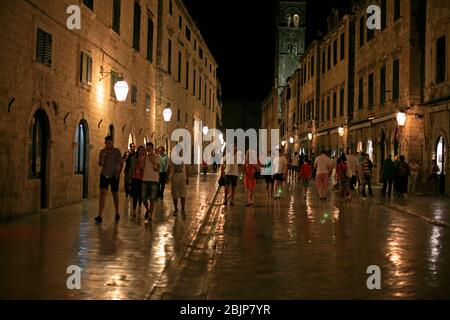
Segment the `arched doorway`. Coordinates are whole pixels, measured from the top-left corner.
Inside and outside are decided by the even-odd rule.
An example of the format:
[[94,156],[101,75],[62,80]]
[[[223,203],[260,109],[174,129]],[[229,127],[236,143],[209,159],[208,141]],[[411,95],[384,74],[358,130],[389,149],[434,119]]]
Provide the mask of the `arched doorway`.
[[383,170],[384,162],[386,158],[386,135],[383,129],[381,136],[380,141],[379,151],[380,149],[380,155],[379,160],[380,164],[379,168],[379,180],[381,183],[383,179],[382,174]]
[[446,145],[445,140],[443,136],[439,136],[436,147],[436,158],[437,164],[439,168],[438,176],[439,178],[439,191],[441,194],[445,194],[446,190],[446,181],[445,177],[446,173]]
[[49,120],[45,111],[40,109],[35,112],[31,122],[30,129],[31,144],[29,150],[29,179],[40,179],[40,208],[48,208],[49,204],[49,190],[48,186],[49,178],[49,152],[50,130]]
[[83,199],[88,199],[88,170],[89,166],[88,155],[88,147],[89,143],[88,128],[87,122],[85,120],[81,120],[77,127],[75,138],[76,146],[74,158],[75,169],[75,174],[83,175]]

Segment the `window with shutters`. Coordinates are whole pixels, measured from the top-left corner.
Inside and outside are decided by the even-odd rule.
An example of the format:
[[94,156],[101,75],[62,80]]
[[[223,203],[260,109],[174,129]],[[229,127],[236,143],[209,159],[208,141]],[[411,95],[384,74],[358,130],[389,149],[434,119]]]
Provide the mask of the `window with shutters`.
[[386,17],[387,13],[386,2],[388,0],[381,0],[381,5],[380,3],[381,11],[381,30],[383,30],[385,29],[387,25],[386,21],[387,21]]
[[329,71],[331,68],[331,46],[332,45],[328,46],[327,51],[328,56],[327,57],[327,66]]
[[331,98],[329,95],[327,98],[327,120],[330,120],[331,118],[331,109],[330,111],[331,104],[330,102]]
[[190,68],[189,64],[189,60],[186,60],[186,75],[185,86],[188,91],[189,89],[189,68]]
[[36,57],[36,61],[40,63],[50,67],[52,62],[52,38],[51,34],[48,33],[39,28],[37,30]]
[[93,11],[94,9],[94,0],[83,0],[84,5],[88,7],[89,9]]
[[148,25],[147,44],[147,59],[151,64],[153,61],[153,37],[154,27],[153,22],[151,18],[148,18]]
[[182,58],[180,50],[178,53],[178,77],[177,81],[181,83],[181,78],[182,68],[181,63],[182,65]]
[[325,111],[324,113],[325,105],[324,100],[322,97],[321,104],[321,122],[324,122],[325,120]]
[[446,75],[446,38],[447,37],[443,36],[439,38],[438,37],[436,44],[436,83],[439,83],[445,81]]
[[345,33],[342,33],[340,36],[340,60],[343,60],[345,56]]
[[394,21],[398,20],[400,17],[400,11],[401,9],[400,0],[394,0]]
[[361,78],[360,80],[359,78],[358,95],[358,108],[361,110],[363,107],[363,78]]
[[196,69],[194,69],[193,72],[193,89],[192,93],[194,97],[196,93]]
[[183,21],[181,16],[179,16],[179,29],[182,30]]
[[170,0],[169,3],[169,13],[172,17],[173,11],[173,4],[172,0]]
[[200,59],[203,59],[203,50],[200,46],[199,51],[199,55]]
[[92,84],[92,58],[87,54],[83,52],[81,52],[80,67],[80,81],[85,84]]
[[310,72],[311,70],[311,78],[315,77],[314,76],[314,56],[312,56],[311,59],[311,64],[310,62],[311,67]]
[[380,105],[381,103],[382,107],[386,100],[386,68],[384,65],[380,70]]
[[136,103],[137,105],[138,90],[136,85],[132,85],[131,90],[131,103],[135,105]]
[[172,70],[172,43],[170,39],[168,41],[168,69],[167,69],[169,74],[171,74]]
[[140,37],[141,17],[141,8],[138,2],[134,2],[134,11],[133,30],[133,48],[137,51],[141,50],[140,49]]
[[116,33],[120,34],[120,25],[121,7],[121,0],[113,0],[113,7],[112,24],[112,28]]
[[335,39],[333,43],[333,65],[336,65],[337,63],[337,39]]
[[362,47],[364,44],[364,39],[365,21],[365,16],[361,16],[359,22],[359,47]]
[[392,95],[393,100],[397,100],[399,98],[399,94],[400,72],[400,66],[399,61],[398,59],[393,62],[393,97]]
[[325,51],[323,48],[322,53],[322,74],[326,73],[325,72],[326,61],[325,60]]
[[179,124],[181,117],[181,112],[179,107],[177,110],[177,121]]
[[368,104],[369,108],[372,108],[374,103],[374,93],[373,89],[374,85],[374,80],[373,73],[371,73],[369,74],[368,83]]
[[344,114],[344,88],[341,88],[340,91],[340,116],[343,116]]
[[333,117],[334,119],[337,118],[337,94],[335,91],[333,94]]
[[189,27],[187,26],[186,25],[185,36],[188,41],[191,41],[191,31]]

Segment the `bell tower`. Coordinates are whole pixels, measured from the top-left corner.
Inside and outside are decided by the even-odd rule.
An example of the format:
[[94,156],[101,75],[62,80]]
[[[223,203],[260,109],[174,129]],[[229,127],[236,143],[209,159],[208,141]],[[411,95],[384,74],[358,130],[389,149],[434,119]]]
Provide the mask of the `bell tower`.
[[[295,71],[298,67],[299,58],[305,52],[306,6],[306,2],[286,1],[279,1],[277,11],[276,53],[275,64],[275,86],[279,97],[287,83],[287,80]],[[278,105],[279,115],[281,112],[281,102],[278,98]]]

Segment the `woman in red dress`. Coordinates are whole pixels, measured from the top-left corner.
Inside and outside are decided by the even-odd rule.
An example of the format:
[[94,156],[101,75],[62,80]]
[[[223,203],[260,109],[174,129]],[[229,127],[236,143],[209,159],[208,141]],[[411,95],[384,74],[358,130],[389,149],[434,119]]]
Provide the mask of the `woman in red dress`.
[[257,163],[256,152],[253,150],[251,150],[249,155],[249,151],[247,151],[246,156],[244,167],[244,185],[246,189],[247,197],[247,207],[253,206],[255,192],[256,186],[256,176],[259,169],[259,164]]

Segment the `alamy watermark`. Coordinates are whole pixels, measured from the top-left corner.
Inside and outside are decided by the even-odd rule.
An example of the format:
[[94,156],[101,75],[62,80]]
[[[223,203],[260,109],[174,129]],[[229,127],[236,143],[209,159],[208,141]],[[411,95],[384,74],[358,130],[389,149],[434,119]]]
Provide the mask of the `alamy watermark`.
[[369,267],[368,265],[366,272],[367,274],[371,274],[368,278],[366,282],[367,287],[370,291],[375,289],[380,290],[381,288],[381,270],[379,266],[377,265],[370,265]]
[[80,290],[81,288],[81,273],[83,269],[76,265],[71,265],[67,267],[66,273],[71,275],[67,278],[66,283],[66,285],[69,290]]

